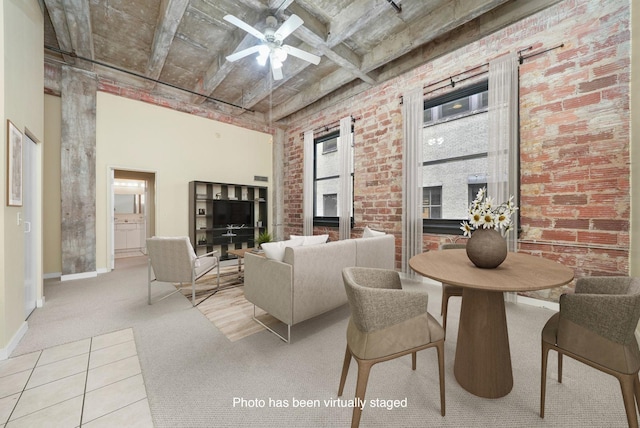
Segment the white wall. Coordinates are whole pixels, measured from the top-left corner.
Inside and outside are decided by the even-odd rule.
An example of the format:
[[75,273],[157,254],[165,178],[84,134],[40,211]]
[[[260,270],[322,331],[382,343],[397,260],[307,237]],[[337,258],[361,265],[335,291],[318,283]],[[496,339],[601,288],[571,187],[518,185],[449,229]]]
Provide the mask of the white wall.
[[[255,175],[268,176],[270,181],[266,183],[272,193],[272,135],[262,133],[211,120],[146,103],[99,92],[97,98],[96,149],[96,218],[97,222],[96,263],[99,272],[108,269],[111,251],[108,235],[109,207],[108,176],[110,168],[156,172],[156,233],[163,236],[188,235],[188,183],[194,180],[211,181],[250,185],[266,185],[253,179]],[[274,201],[270,195],[269,202]]]
[[[17,222],[18,215],[22,216],[22,207],[6,207],[6,175],[7,119],[11,121],[21,132],[28,131],[33,138],[43,143],[43,123],[44,109],[43,102],[44,72],[43,68],[44,18],[37,0],[1,0],[0,5],[0,93],[2,97],[0,116],[2,132],[0,154],[1,175],[0,196],[2,200],[0,208],[0,250],[0,361],[10,353],[26,330],[24,295],[24,225]],[[37,298],[42,299],[42,264],[41,245],[38,245],[36,260],[37,278],[38,285]],[[42,181],[41,166],[42,144],[38,144],[36,151],[37,182]],[[39,202],[35,209],[36,221],[40,222],[42,217],[42,208]],[[36,200],[42,200],[42,188],[38,186]],[[40,233],[37,237],[39,243],[42,238]],[[36,230],[42,230],[39,224]]]

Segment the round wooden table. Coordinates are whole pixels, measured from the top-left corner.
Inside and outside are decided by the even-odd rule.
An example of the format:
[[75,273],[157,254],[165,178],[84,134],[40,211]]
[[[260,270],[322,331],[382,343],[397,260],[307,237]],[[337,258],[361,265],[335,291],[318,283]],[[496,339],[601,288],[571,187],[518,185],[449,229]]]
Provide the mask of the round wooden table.
[[521,253],[509,252],[505,261],[495,269],[479,269],[468,259],[465,248],[422,253],[411,258],[409,264],[414,271],[426,277],[442,282],[463,287],[463,293],[454,369],[455,378],[463,388],[475,395],[487,398],[497,398],[507,395],[513,387],[513,379],[503,293],[538,290],[557,287],[569,283],[574,277],[574,272],[565,266],[550,260]]

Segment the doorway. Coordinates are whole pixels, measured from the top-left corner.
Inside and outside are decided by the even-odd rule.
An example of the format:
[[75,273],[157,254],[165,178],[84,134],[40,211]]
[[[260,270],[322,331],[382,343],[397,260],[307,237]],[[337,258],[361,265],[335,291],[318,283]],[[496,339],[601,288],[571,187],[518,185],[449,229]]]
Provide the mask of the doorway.
[[111,270],[116,268],[115,260],[132,257],[142,256],[146,254],[146,238],[150,237],[155,235],[155,173],[151,172],[116,169],[112,169],[110,184],[111,206],[110,226],[111,232]]

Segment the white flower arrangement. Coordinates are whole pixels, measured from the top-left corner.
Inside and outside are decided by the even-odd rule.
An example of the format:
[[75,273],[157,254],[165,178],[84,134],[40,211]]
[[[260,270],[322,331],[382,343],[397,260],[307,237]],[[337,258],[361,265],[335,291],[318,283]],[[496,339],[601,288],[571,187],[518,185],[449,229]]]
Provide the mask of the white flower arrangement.
[[508,201],[494,207],[494,202],[492,198],[487,196],[486,188],[481,188],[478,192],[476,197],[469,206],[469,220],[461,223],[460,229],[464,232],[464,236],[470,237],[472,232],[477,229],[494,229],[500,231],[504,237],[512,229],[512,216],[518,208],[514,205],[513,201],[514,197],[512,195]]

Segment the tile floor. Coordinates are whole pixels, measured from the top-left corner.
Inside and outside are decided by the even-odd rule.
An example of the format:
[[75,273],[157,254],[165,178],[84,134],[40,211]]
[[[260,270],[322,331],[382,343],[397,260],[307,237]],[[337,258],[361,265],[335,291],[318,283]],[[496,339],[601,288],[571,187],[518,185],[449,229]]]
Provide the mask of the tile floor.
[[149,406],[132,330],[123,330],[54,347],[13,358],[0,362],[0,428],[29,427],[112,427],[116,426],[139,427],[153,427]]

